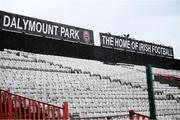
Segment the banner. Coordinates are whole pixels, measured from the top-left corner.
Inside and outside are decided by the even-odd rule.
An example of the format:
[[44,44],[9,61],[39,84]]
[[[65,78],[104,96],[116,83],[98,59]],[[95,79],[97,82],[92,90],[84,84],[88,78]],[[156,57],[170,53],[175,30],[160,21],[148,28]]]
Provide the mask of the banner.
[[62,40],[66,40],[74,42],[80,42],[80,43],[93,45],[94,43],[93,31],[91,30],[76,27],[58,23],[56,23],[44,20],[33,18],[15,14],[10,13],[2,11],[0,11],[0,28],[16,32],[22,32],[30,34],[37,35],[54,38]]
[[102,47],[106,47],[120,50],[124,51],[133,52],[144,54],[152,55],[154,56],[165,57],[172,58],[174,57],[173,52],[173,48],[171,47],[169,47],[152,43],[149,43],[144,41],[140,41],[129,38],[122,37],[108,34],[104,33],[100,33],[100,37],[101,45]]

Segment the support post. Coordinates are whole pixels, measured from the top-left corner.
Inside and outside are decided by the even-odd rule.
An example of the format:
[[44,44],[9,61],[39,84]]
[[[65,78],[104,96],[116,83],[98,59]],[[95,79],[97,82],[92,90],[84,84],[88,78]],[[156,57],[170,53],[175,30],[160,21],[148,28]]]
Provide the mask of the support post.
[[64,102],[63,107],[63,120],[68,120],[69,116],[68,103],[69,102]]
[[4,118],[3,117],[3,104],[2,100],[3,96],[0,90],[0,119]]
[[146,66],[146,70],[147,82],[148,98],[149,102],[149,107],[150,115],[150,119],[156,120],[156,115],[155,102],[153,88],[153,83],[152,74],[151,65],[150,64]]
[[8,91],[8,108],[9,118],[10,120],[13,119],[12,106],[12,98],[10,97],[12,97],[10,93]]

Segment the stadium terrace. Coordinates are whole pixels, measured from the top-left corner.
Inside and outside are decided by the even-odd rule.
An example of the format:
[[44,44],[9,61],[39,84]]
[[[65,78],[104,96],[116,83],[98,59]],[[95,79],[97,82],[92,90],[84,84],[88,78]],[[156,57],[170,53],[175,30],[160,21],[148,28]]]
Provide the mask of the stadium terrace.
[[94,37],[93,30],[48,21],[6,12],[0,10],[0,119],[28,119],[69,120],[180,120],[180,60],[174,58],[172,47],[129,38],[129,35],[113,35],[110,33],[100,33],[99,38],[100,46],[94,45]]

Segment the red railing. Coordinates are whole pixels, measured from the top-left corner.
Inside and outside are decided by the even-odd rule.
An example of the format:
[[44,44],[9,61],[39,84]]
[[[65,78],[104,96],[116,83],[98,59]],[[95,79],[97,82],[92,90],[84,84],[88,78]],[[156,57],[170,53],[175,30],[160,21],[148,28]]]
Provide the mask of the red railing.
[[63,107],[60,107],[50,104],[35,100],[18,95],[8,92],[10,91],[1,90],[0,88],[0,119],[34,119],[32,120],[40,119],[50,119],[67,120],[69,117],[68,103],[66,102],[64,102]]
[[132,120],[150,120],[150,117],[148,116],[137,113],[136,113],[132,110],[130,110],[129,113],[129,119]]

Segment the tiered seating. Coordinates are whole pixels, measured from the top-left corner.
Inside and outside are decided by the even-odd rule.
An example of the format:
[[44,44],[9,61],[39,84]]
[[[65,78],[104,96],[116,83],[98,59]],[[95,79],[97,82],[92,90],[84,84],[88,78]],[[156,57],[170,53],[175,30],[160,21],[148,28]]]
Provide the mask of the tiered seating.
[[[0,89],[9,89],[15,93],[20,94],[39,100],[54,104],[62,104],[65,100],[69,102],[71,114],[78,113],[81,118],[105,116],[114,116],[114,119],[128,119],[128,110],[135,110],[135,111],[149,116],[148,97],[147,93],[145,67],[141,66],[120,64],[118,65],[107,65],[102,63],[98,61],[88,60],[58,56],[35,54],[24,52],[19,51],[6,50],[1,52],[0,53],[1,60],[0,61]],[[156,102],[157,114],[159,119],[174,119],[179,118],[180,110],[180,101],[179,103],[175,100],[170,100],[166,99],[166,95],[170,93],[175,95],[179,95],[180,91],[178,88],[172,87],[165,84],[161,84],[158,82],[154,82],[155,91],[159,94],[155,94]],[[179,71],[173,72],[173,76],[174,75],[180,76]],[[168,71],[171,73],[171,70]]]

